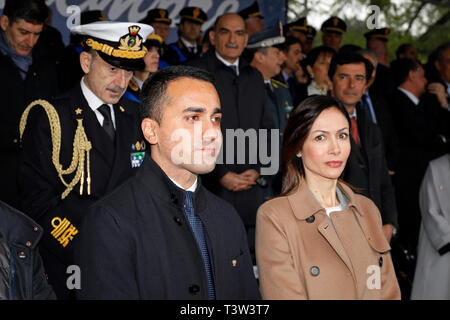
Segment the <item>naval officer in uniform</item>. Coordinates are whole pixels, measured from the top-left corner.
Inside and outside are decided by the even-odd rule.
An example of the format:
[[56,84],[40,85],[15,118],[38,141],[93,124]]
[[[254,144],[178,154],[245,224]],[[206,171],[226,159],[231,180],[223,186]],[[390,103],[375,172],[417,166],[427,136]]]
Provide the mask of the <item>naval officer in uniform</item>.
[[20,128],[22,148],[19,178],[24,211],[45,229],[41,251],[49,282],[60,299],[70,299],[74,297],[73,288],[77,287],[76,281],[71,282],[69,277],[74,271],[67,266],[73,265],[73,247],[80,235],[80,223],[88,207],[130,177],[145,155],[145,145],[139,126],[139,109],[138,104],[122,98],[134,70],[142,70],[145,65],[143,59],[147,51],[143,44],[148,35],[153,31],[152,27],[144,24],[106,21],[76,26],[70,31],[84,36],[83,44],[84,50],[80,55],[80,65],[85,74],[77,86],[70,91],[50,101],[39,100],[30,104],[22,116]]

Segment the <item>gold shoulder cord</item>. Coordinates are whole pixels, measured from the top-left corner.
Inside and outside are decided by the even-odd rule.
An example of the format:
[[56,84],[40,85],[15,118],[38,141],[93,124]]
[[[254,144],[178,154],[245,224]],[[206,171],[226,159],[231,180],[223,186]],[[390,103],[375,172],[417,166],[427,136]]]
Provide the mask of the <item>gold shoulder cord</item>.
[[[49,121],[51,131],[52,147],[52,161],[55,167],[59,177],[62,182],[67,188],[61,195],[61,199],[64,199],[72,190],[75,185],[80,181],[80,196],[83,192],[85,162],[86,159],[87,171],[87,194],[90,195],[91,178],[90,171],[90,161],[89,152],[93,146],[87,137],[82,123],[83,119],[77,119],[78,124],[73,143],[73,155],[70,167],[64,170],[59,162],[61,143],[61,129],[59,116],[54,106],[45,100],[36,100],[27,106],[27,107],[21,117],[19,131],[20,129],[20,138],[21,140],[25,128],[29,112],[34,106],[39,105],[43,107],[47,114]],[[66,183],[62,175],[67,175],[72,174],[76,169],[76,174],[70,183]]]

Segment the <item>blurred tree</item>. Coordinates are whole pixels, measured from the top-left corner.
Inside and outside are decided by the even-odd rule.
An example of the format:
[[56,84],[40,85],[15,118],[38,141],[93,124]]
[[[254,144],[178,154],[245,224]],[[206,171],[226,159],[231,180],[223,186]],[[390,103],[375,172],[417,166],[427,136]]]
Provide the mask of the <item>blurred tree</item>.
[[[329,0],[326,6],[323,0],[288,0],[288,21],[292,21],[302,16],[313,14],[319,14],[325,16],[337,15],[346,21],[348,28],[343,38],[343,44],[354,44],[365,47],[365,39],[363,34],[368,31],[367,22],[373,11],[367,10],[371,4],[380,7],[380,13],[378,20],[380,27],[389,27],[391,31],[388,44],[390,60],[395,59],[395,52],[399,45],[409,42],[417,47],[421,61],[426,62],[429,54],[442,43],[450,40],[450,0],[409,0],[405,1],[393,0]],[[316,37],[314,45],[321,45],[321,32],[319,31]]]

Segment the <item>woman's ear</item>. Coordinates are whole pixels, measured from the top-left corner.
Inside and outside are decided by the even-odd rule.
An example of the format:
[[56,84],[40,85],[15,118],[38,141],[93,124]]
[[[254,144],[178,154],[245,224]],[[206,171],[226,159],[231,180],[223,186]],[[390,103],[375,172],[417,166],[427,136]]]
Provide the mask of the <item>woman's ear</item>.
[[149,143],[154,145],[158,143],[158,131],[159,125],[155,120],[148,118],[144,118],[146,119],[142,120],[141,127],[144,137]]
[[312,67],[308,65],[307,64],[306,69],[308,73],[311,77],[312,78],[314,77],[312,68],[310,68]]

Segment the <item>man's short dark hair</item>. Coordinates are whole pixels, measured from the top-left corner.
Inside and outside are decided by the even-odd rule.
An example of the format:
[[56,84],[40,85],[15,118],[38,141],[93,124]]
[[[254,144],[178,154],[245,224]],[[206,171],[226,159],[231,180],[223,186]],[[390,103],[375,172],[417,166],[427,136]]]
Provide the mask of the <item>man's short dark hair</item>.
[[365,67],[366,75],[366,83],[368,83],[371,78],[374,68],[371,62],[362,56],[358,54],[354,53],[339,53],[333,57],[330,63],[329,72],[328,74],[330,79],[332,80],[336,72],[338,64],[339,65],[354,64],[363,63]]
[[436,60],[442,62],[443,60],[443,55],[445,50],[450,49],[450,42],[446,42],[439,46],[436,50]]
[[44,0],[6,0],[5,3],[4,9],[2,14],[8,17],[10,25],[18,20],[22,19],[29,23],[36,24],[43,24],[46,19],[48,15],[48,9],[45,4]]
[[403,59],[398,59],[394,61],[390,64],[393,76],[394,76],[394,85],[398,87],[399,86],[403,84],[407,79],[410,71],[417,71],[419,67],[420,63],[416,60],[411,58],[401,58]]
[[396,53],[397,60],[398,59],[400,59],[400,55],[405,54],[406,54],[407,48],[411,46],[414,46],[410,43],[406,43],[401,45],[397,48]]
[[285,38],[285,42],[276,46],[277,47],[281,50],[286,53],[289,51],[290,46],[294,45],[292,44],[298,43],[302,48],[303,51],[303,46],[301,42],[298,38],[291,36],[286,36]]
[[178,65],[180,66],[171,66],[160,70],[154,73],[144,82],[140,96],[140,111],[142,119],[150,118],[160,123],[162,119],[162,109],[169,100],[166,94],[167,92],[168,84],[173,81],[183,78],[188,78],[208,82],[214,85],[214,77],[210,72],[195,67]]

